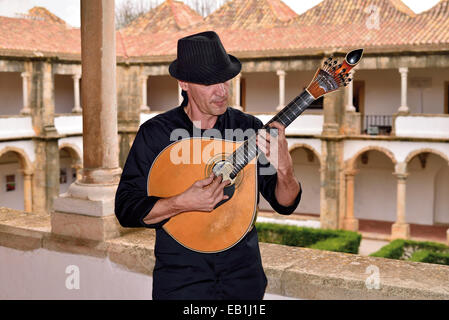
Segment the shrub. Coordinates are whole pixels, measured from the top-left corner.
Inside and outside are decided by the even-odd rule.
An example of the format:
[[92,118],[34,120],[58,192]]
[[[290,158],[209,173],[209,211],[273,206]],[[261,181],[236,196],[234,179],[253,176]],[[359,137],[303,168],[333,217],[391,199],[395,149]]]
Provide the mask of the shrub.
[[258,231],[259,241],[300,247],[307,247],[316,249],[350,253],[358,253],[358,251],[361,239],[361,235],[355,232],[343,230],[335,230],[319,229],[269,223],[256,223],[256,227]]
[[449,247],[443,244],[439,243],[424,241],[418,241],[398,239],[391,242],[376,252],[371,254],[370,256],[381,257],[393,259],[397,259],[421,262],[449,265]]
[[414,252],[409,260],[412,261],[430,263],[438,264],[449,265],[449,253],[435,252],[423,249],[424,250],[418,250]]
[[369,255],[372,256],[377,257],[381,257],[393,259],[400,259],[403,255],[404,251],[404,247],[405,241],[401,239],[397,239],[384,246],[379,250]]

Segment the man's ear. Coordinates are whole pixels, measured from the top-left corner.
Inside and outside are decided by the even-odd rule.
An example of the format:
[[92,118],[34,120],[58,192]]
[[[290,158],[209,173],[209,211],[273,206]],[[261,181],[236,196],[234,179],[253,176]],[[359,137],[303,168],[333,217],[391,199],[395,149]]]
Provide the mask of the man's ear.
[[182,90],[187,91],[188,91],[188,83],[183,81],[178,80],[179,86],[180,86]]

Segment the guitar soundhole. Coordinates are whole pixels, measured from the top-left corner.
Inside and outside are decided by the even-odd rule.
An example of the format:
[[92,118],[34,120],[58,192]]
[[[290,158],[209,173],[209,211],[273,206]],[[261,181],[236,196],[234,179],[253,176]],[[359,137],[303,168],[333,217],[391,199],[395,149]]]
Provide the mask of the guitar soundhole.
[[209,177],[213,170],[215,174],[223,174],[223,180],[230,180],[232,185],[236,188],[238,188],[243,179],[244,175],[244,170],[241,170],[233,180],[229,176],[232,171],[233,167],[231,163],[225,161],[227,154],[218,154],[211,158],[207,163],[205,169],[205,177]]

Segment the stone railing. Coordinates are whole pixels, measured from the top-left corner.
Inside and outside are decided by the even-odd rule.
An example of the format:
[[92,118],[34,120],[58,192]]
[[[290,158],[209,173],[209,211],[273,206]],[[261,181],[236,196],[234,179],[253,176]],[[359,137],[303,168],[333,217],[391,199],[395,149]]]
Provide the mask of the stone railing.
[[35,133],[33,129],[31,116],[0,116],[0,140],[17,139],[22,139],[29,138],[35,136]]
[[59,115],[55,116],[54,123],[56,129],[58,133],[62,135],[71,134],[82,134],[83,130],[83,128],[82,115],[77,115],[65,114],[63,115]]
[[[393,260],[286,246],[261,243],[262,260],[268,280],[267,293],[291,298],[308,299],[449,299],[449,266]],[[45,259],[51,259],[51,265],[57,265],[57,259],[65,259],[65,263],[81,262],[89,257],[95,257],[99,261],[107,261],[104,272],[109,272],[111,263],[121,267],[113,270],[110,283],[132,291],[147,292],[140,298],[148,298],[151,291],[149,285],[154,265],[154,231],[147,229],[128,229],[119,237],[102,242],[91,241],[57,236],[51,233],[50,216],[26,213],[0,207],[0,256],[7,256],[8,252],[27,251],[27,256],[22,256],[21,261],[32,254],[37,255],[46,255]],[[35,283],[22,286],[34,285],[35,294],[33,298],[58,296],[44,291],[57,290],[64,290],[62,294],[69,294],[64,285],[51,286],[56,276],[54,270],[46,270],[51,266],[45,262],[41,270],[32,270],[40,277],[36,280],[45,285],[37,288]],[[84,288],[94,286],[95,297],[108,297],[108,282],[101,274],[101,282],[94,277],[89,283],[83,282]],[[140,286],[133,284],[119,274],[124,271],[147,277],[148,281]],[[7,282],[14,283],[14,277],[21,278],[28,276],[22,271],[13,272],[25,266],[2,265],[9,270]],[[0,286],[0,297],[8,298],[8,292],[15,288]],[[80,299],[92,298],[92,295],[77,295],[64,297]],[[131,297],[123,295],[115,298],[126,299]],[[85,266],[81,274],[88,273]]]
[[394,134],[399,137],[435,138],[449,139],[449,115],[439,114],[409,114],[407,115],[395,115],[393,119],[393,126]]

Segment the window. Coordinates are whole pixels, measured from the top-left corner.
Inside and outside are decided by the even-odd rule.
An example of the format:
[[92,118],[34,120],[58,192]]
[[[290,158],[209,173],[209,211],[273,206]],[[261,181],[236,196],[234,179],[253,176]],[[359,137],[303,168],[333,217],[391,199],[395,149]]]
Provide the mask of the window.
[[7,175],[6,178],[6,192],[13,191],[16,189],[15,180],[15,175]]

